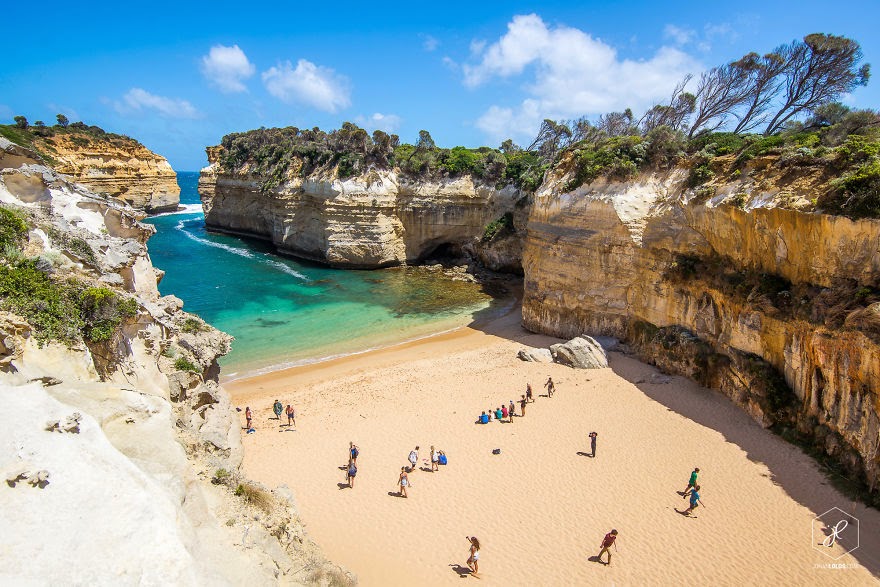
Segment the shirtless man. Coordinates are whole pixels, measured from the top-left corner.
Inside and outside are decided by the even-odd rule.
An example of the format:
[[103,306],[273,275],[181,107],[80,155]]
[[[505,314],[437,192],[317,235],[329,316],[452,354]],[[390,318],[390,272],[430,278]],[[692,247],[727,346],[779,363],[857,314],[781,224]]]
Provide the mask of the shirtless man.
[[547,382],[545,382],[544,386],[547,390],[548,394],[548,397],[552,397],[552,396],[555,391],[555,385],[551,377],[548,376],[548,378]]

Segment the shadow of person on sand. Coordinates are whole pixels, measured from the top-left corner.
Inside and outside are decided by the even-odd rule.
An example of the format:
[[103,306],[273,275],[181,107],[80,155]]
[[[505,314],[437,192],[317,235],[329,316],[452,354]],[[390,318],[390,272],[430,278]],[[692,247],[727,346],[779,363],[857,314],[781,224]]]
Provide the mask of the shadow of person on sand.
[[[656,369],[618,352],[609,352],[609,365],[614,373],[632,383],[646,396],[685,418],[718,432],[729,442],[741,448],[752,462],[764,465],[770,472],[769,479],[780,487],[793,499],[813,512],[825,512],[837,502],[850,503],[849,499],[836,490],[820,469],[818,463],[797,447],[763,429],[719,391],[706,391],[699,393],[683,393],[679,385],[644,382],[647,372],[656,372]],[[861,547],[848,553],[875,576],[880,575],[880,558],[873,553],[880,552],[880,532],[861,532]],[[861,518],[861,524],[880,525],[880,517],[876,510],[861,505],[856,516]]]
[[452,570],[458,574],[460,578],[466,578],[470,575],[472,571],[467,567],[461,565],[457,563],[452,563],[448,565],[452,568]]
[[598,555],[594,555],[589,557],[588,556],[588,561],[593,562],[604,565],[608,564],[606,563],[600,559]]
[[389,490],[388,495],[394,497],[403,498],[403,494],[399,491],[390,491]]
[[424,472],[433,472],[433,471],[430,467],[426,466],[423,466],[418,469]]
[[350,484],[346,482],[340,482],[336,484],[340,490],[350,488]]

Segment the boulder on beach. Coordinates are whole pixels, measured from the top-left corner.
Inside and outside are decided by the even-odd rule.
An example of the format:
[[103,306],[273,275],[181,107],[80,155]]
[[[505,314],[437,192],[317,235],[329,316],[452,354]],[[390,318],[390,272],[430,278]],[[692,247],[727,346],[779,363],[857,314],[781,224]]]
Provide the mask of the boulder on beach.
[[543,362],[548,363],[553,361],[553,360],[550,350],[545,348],[523,348],[518,351],[517,356],[520,359],[527,362]]
[[586,369],[595,369],[608,367],[607,355],[601,345],[591,337],[584,335],[574,338],[565,343],[551,345],[550,350],[554,362],[575,368]]

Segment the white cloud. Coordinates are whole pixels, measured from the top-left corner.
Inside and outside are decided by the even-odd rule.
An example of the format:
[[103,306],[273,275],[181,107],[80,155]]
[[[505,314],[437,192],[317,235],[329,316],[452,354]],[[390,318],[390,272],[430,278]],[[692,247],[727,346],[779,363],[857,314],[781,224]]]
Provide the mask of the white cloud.
[[422,45],[424,50],[428,52],[432,52],[436,50],[440,45],[440,41],[436,38],[430,35],[422,35],[423,39]]
[[262,78],[268,92],[284,102],[299,102],[331,113],[350,106],[350,89],[348,79],[329,68],[318,66],[304,59],[299,59],[295,70],[289,60],[262,73]]
[[696,32],[692,29],[679,27],[671,24],[667,24],[664,29],[663,35],[664,39],[670,39],[678,45],[685,45],[692,41],[696,36]]
[[401,118],[393,114],[383,114],[377,112],[368,117],[360,116],[356,117],[355,122],[359,125],[374,130],[378,129],[390,133],[394,133],[400,128]]
[[229,47],[221,45],[212,46],[208,54],[202,57],[200,69],[204,77],[223,92],[233,93],[247,91],[243,81],[251,77],[255,72],[255,67],[248,59],[244,52],[236,45]]
[[650,59],[636,60],[619,58],[616,49],[578,29],[561,26],[549,28],[538,15],[516,15],[509,24],[507,32],[496,41],[484,47],[475,46],[477,63],[463,65],[464,85],[475,88],[494,78],[508,78],[521,75],[528,69],[534,70],[531,79],[523,86],[528,96],[518,107],[493,106],[477,121],[477,125],[494,139],[533,136],[543,118],[566,118],[598,114],[630,107],[637,111],[645,109],[668,97],[672,89],[687,73],[703,69],[693,58],[676,48],[662,47]]
[[197,118],[201,116],[197,109],[189,102],[185,100],[160,96],[148,92],[140,88],[131,88],[123,97],[122,102],[114,102],[115,109],[121,114],[125,115],[135,112],[140,112],[151,109],[161,116],[169,118]]

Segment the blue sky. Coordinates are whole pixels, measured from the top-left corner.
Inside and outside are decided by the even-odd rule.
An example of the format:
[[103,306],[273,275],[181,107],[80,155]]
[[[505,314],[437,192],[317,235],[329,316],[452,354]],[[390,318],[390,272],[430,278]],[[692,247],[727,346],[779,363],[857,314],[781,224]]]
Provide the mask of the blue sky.
[[[526,144],[543,118],[573,118],[631,107],[637,114],[666,97],[685,73],[695,73],[754,51],[763,52],[814,31],[844,35],[861,42],[866,61],[880,68],[880,35],[876,35],[880,4],[875,1],[715,2],[462,2],[455,0],[434,3],[252,2],[40,3],[39,17],[27,11],[18,12],[15,34],[6,37],[0,75],[0,120],[8,122],[18,114],[53,124],[57,113],[136,138],[168,159],[177,170],[195,170],[206,164],[204,146],[217,144],[224,134],[264,126],[337,127],[345,120],[398,133],[405,142],[414,142],[420,129],[428,129],[439,146],[496,146],[507,136]],[[874,80],[844,100],[854,107],[880,108],[880,80]]]

